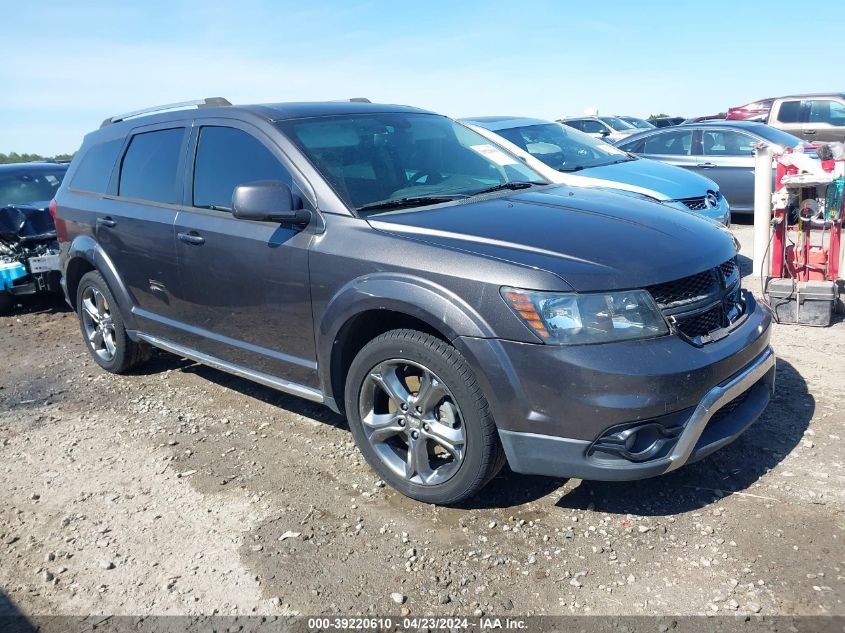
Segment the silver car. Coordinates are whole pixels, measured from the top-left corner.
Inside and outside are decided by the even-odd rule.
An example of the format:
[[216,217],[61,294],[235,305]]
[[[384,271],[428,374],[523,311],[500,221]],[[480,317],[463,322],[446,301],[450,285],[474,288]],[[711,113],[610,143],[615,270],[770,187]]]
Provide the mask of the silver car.
[[616,116],[585,116],[581,117],[570,117],[558,120],[558,122],[578,130],[598,139],[611,143],[621,140],[636,132],[637,128],[633,125]]
[[753,212],[754,198],[754,148],[759,142],[780,147],[794,147],[802,144],[802,140],[790,134],[761,123],[742,121],[717,120],[713,121],[642,131],[615,143],[621,149],[643,157],[661,161],[704,175],[716,182],[724,195],[730,200],[733,214],[747,214]]

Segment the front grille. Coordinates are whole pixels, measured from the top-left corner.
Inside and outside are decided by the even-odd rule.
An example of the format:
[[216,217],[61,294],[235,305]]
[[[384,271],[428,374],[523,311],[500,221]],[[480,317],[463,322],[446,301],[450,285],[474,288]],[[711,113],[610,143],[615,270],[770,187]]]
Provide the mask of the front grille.
[[739,290],[739,269],[735,259],[731,259],[714,268],[683,278],[655,285],[647,288],[660,309],[675,325],[680,332],[691,339],[700,339],[728,326],[743,313],[741,294]]
[[684,204],[691,210],[696,211],[703,210],[707,209],[707,204],[706,197],[702,196],[703,197],[698,197],[679,199]]
[[685,334],[691,338],[707,335],[725,326],[724,319],[724,312],[720,305],[708,310],[683,319],[679,319],[677,323],[678,328]]
[[691,276],[649,287],[648,289],[659,306],[663,307],[673,304],[698,300],[712,294],[718,290],[718,282],[711,269]]

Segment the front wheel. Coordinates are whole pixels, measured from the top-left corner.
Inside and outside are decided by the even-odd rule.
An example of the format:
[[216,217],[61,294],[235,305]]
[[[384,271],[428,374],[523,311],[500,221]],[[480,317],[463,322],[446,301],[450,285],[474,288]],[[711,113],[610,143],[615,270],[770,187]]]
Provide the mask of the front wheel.
[[427,503],[452,504],[472,496],[494,477],[504,463],[504,455],[487,402],[468,363],[455,348],[433,336],[415,330],[393,330],[381,335],[366,345],[352,363],[347,380],[345,398],[346,410],[353,437],[368,463],[390,485],[407,496]]

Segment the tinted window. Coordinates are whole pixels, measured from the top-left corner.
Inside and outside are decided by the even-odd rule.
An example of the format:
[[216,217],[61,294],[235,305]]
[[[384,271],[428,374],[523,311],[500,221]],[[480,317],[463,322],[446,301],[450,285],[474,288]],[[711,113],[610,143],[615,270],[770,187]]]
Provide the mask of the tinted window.
[[692,142],[692,130],[673,130],[660,134],[656,134],[647,138],[644,146],[643,153],[648,154],[681,155],[689,155]]
[[621,143],[616,146],[623,151],[634,153],[642,153],[644,148],[645,143],[645,139],[640,139],[627,141]]
[[570,121],[563,121],[564,124],[575,129],[583,131],[584,129],[584,122],[579,120],[574,120]]
[[704,130],[702,139],[703,147],[703,154],[709,156],[751,156],[757,141],[749,136],[735,131],[725,130]]
[[595,133],[600,133],[606,130],[606,128],[603,124],[598,121],[588,120],[583,122],[582,130],[586,133],[592,134]]
[[52,170],[46,170],[22,168],[18,169],[3,169],[0,173],[0,207],[37,202],[47,202],[53,198],[65,174],[65,169],[59,168]]
[[164,203],[176,203],[179,197],[177,187],[178,176],[177,171],[185,128],[177,128],[137,134],[133,136],[122,163],[118,195]]
[[91,146],[82,157],[79,165],[75,172],[70,186],[74,189],[98,193],[105,193],[119,153],[125,139],[121,138]]
[[291,176],[276,157],[259,141],[248,133],[234,128],[218,127],[202,127],[200,134],[194,171],[193,206],[210,208],[214,207],[230,209],[234,188],[241,184],[263,180],[272,180],[281,181],[291,186]]
[[777,118],[778,121],[784,123],[795,123],[800,122],[800,118],[801,102],[796,100],[797,101],[788,101],[782,102],[778,111]]

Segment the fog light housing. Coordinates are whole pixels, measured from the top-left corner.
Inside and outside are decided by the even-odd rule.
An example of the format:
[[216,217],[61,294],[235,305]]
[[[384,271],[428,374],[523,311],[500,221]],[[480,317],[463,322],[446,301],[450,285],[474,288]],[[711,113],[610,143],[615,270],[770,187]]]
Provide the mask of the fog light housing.
[[587,452],[588,457],[597,452],[609,454],[636,463],[643,462],[659,456],[666,452],[666,448],[675,443],[683,430],[683,426],[672,426],[668,427],[655,421],[648,421],[639,423],[611,427],[591,444]]

